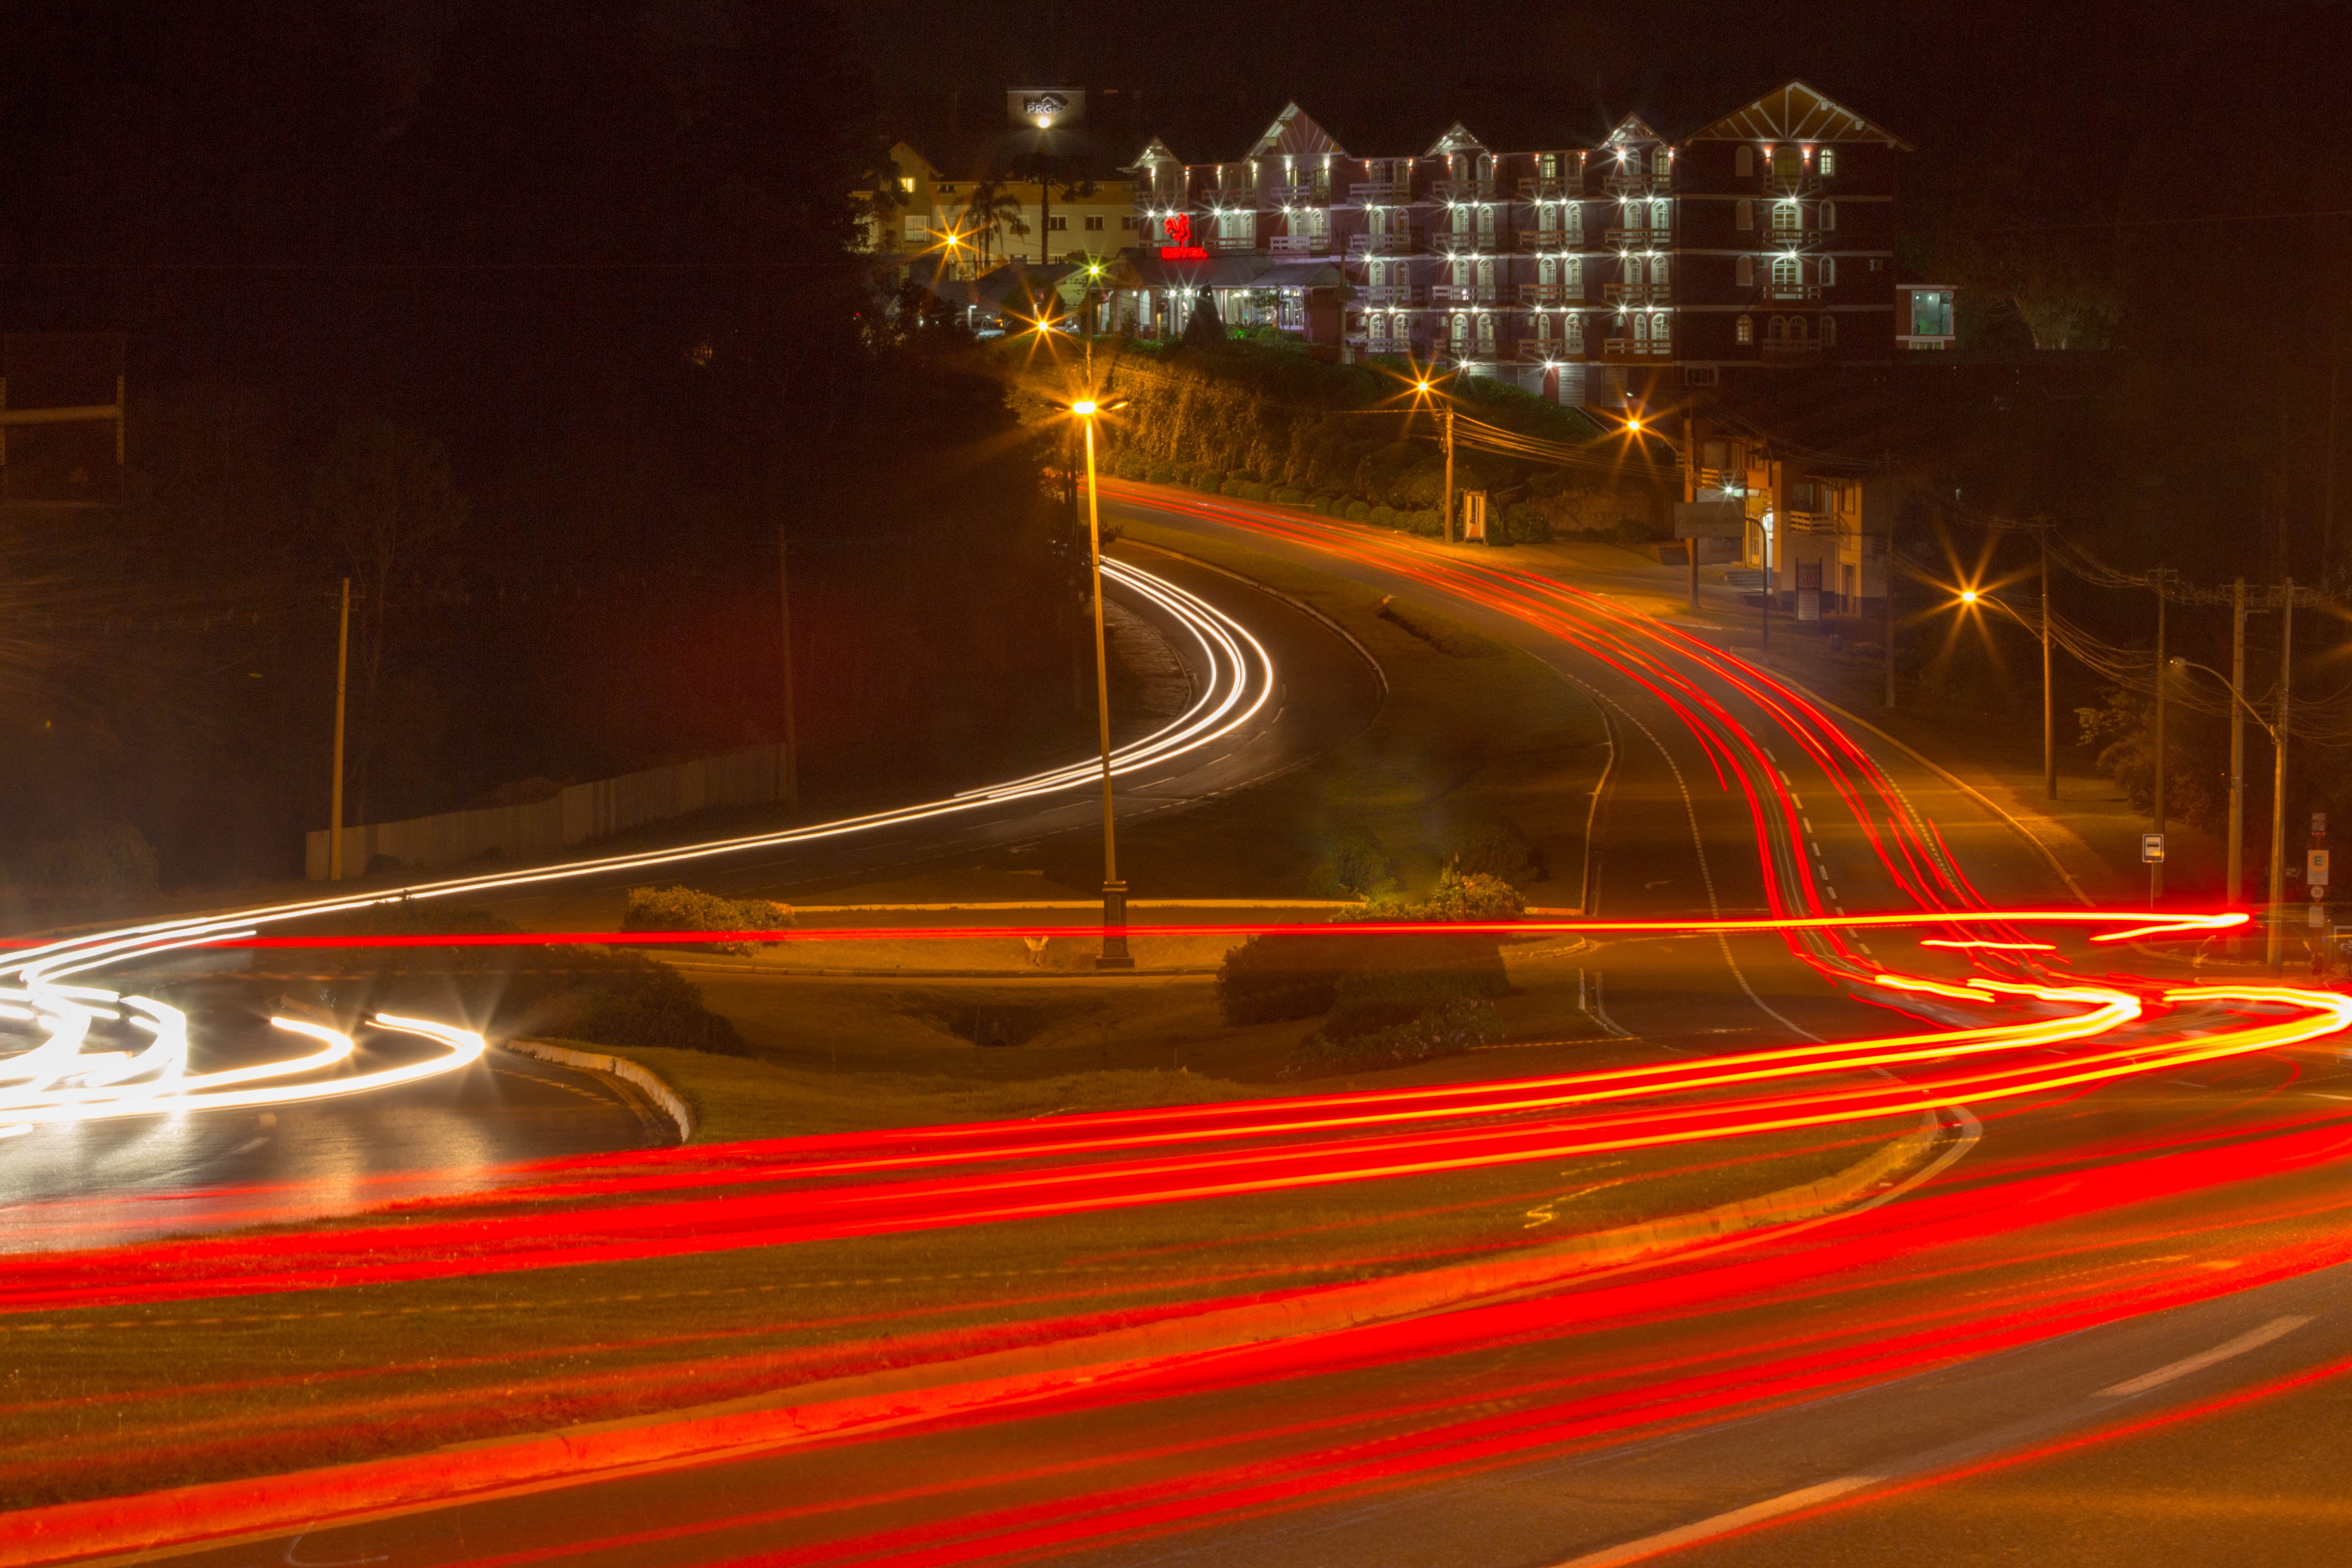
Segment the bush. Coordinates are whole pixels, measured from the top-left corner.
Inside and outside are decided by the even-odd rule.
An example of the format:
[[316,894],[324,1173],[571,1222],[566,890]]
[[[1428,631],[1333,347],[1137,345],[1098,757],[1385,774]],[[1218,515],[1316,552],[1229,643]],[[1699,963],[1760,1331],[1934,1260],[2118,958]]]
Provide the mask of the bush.
[[1398,515],[1394,509],[1384,502],[1370,507],[1367,520],[1377,527],[1394,528],[1398,526]]
[[1268,486],[1253,481],[1244,483],[1240,487],[1240,497],[1246,500],[1262,503],[1268,501],[1272,497]]
[[[789,907],[766,900],[729,898],[673,884],[628,888],[621,928],[625,931],[746,931],[793,929],[796,923]],[[708,945],[706,951],[740,955],[751,953],[758,944],[737,942]]]
[[109,897],[152,894],[158,886],[158,862],[155,850],[132,825],[118,822],[66,838],[35,841],[27,846],[25,862],[27,881],[37,887],[60,893]]
[[1317,890],[1326,896],[1367,898],[1390,893],[1395,884],[1397,868],[1393,861],[1372,833],[1359,825],[1350,824],[1340,829],[1332,838],[1313,876]]
[[1285,486],[1276,490],[1272,497],[1276,503],[1290,506],[1305,505],[1308,499],[1305,492],[1292,486]]
[[1345,509],[1345,516],[1348,520],[1360,522],[1369,520],[1372,508],[1363,500],[1353,500],[1347,503]]
[[1172,466],[1162,464],[1151,465],[1144,476],[1147,483],[1164,485],[1174,483],[1178,477],[1177,472]]
[[1441,512],[1433,508],[1400,513],[1398,525],[1414,534],[1423,537],[1439,537],[1443,531]]
[[1250,937],[1226,954],[1218,972],[1216,989],[1221,1014],[1227,1024],[1244,1025],[1318,1016],[1331,1009],[1338,981],[1356,955],[1347,938],[1308,935],[1265,935]]
[[1529,502],[1516,502],[1504,508],[1501,520],[1509,543],[1548,543],[1552,536],[1550,521],[1543,508]]
[[1434,967],[1353,970],[1340,978],[1323,1032],[1336,1040],[1348,1040],[1405,1023],[1454,1001],[1475,998],[1490,999],[1507,989],[1498,970],[1491,976],[1485,967],[1455,965]]
[[1450,824],[1444,838],[1450,866],[1465,875],[1491,877],[1520,887],[1544,879],[1546,869],[1536,847],[1515,821],[1501,813],[1483,812],[1465,816]]
[[1457,1054],[1500,1040],[1502,1030],[1491,1000],[1459,997],[1400,1023],[1341,1040],[1325,1030],[1311,1037],[1294,1051],[1277,1075],[1286,1080],[1324,1077],[1349,1071],[1381,1070]]
[[707,1009],[700,989],[667,966],[637,956],[593,947],[551,950],[579,955],[603,954],[614,962],[585,985],[556,996],[547,1009],[548,1030],[567,1039],[607,1046],[686,1049],[723,1055],[748,1056],[749,1049],[731,1021]]
[[1635,545],[1648,542],[1652,537],[1648,523],[1640,517],[1627,517],[1620,519],[1614,536],[1616,541],[1622,544]]

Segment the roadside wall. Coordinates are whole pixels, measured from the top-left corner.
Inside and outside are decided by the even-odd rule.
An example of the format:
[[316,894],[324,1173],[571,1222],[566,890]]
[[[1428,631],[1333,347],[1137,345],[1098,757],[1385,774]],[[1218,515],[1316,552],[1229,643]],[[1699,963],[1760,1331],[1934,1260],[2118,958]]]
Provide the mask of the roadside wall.
[[[555,852],[594,837],[710,807],[768,803],[782,798],[785,747],[773,743],[746,750],[566,787],[552,798],[527,804],[450,812],[392,822],[350,826],[343,829],[343,863],[346,875],[359,874],[379,854],[413,868],[453,864],[478,858],[522,858]],[[318,830],[306,834],[306,873],[310,880],[325,880],[329,866],[329,831]]]

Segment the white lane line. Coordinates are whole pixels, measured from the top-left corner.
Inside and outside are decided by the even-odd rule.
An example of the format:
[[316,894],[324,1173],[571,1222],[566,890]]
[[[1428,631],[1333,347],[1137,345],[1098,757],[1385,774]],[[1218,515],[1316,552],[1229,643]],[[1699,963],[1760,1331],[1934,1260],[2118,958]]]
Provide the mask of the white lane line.
[[1882,1479],[1873,1476],[1848,1476],[1789,1493],[1675,1529],[1556,1563],[1555,1568],[1612,1568],[1739,1530],[1747,1526],[1811,1507],[1876,1483]]
[[2142,1393],[2271,1343],[2314,1321],[2311,1315],[2284,1315],[2208,1351],[2158,1368],[2138,1376],[2097,1391],[2096,1397],[2123,1396]]

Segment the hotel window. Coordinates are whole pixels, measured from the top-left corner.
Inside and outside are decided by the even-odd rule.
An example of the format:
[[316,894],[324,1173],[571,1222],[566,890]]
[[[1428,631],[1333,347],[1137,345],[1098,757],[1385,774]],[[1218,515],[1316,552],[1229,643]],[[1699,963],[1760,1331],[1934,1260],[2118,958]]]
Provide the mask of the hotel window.
[[1782,147],[1775,149],[1771,154],[1771,172],[1776,181],[1794,182],[1801,177],[1804,172],[1804,160],[1801,149],[1795,147]]
[[1750,230],[1754,228],[1754,208],[1755,204],[1752,201],[1741,200],[1736,205],[1736,227],[1742,230]]
[[1834,230],[1837,226],[1836,208],[1833,202],[1823,201],[1820,205],[1820,226],[1824,230]]
[[1636,314],[1632,321],[1633,343],[1636,352],[1646,351],[1649,339],[1649,319],[1645,316]]
[[1583,238],[1582,205],[1578,203],[1570,203],[1567,207],[1567,231],[1570,243],[1581,243]]
[[1670,340],[1669,331],[1669,317],[1662,314],[1654,317],[1651,334],[1654,350],[1662,353],[1668,351]]
[[1654,232],[1662,234],[1668,230],[1670,224],[1670,203],[1661,198],[1652,203],[1650,227]]
[[1540,178],[1548,180],[1559,177],[1559,161],[1557,153],[1541,153],[1538,159],[1538,172]]
[[1482,350],[1491,352],[1496,343],[1495,319],[1490,315],[1481,315],[1478,319],[1478,340]]
[[1387,336],[1388,318],[1375,312],[1369,319],[1369,336],[1375,344],[1384,342]]
[[1781,256],[1773,258],[1770,280],[1776,287],[1794,287],[1801,283],[1801,262],[1795,256]]
[[1819,173],[1824,178],[1835,177],[1836,172],[1836,153],[1834,149],[1824,149],[1820,152],[1817,162]]
[[1083,225],[1086,231],[1102,231],[1105,225],[1103,217],[1097,215],[1085,216]]
[[1737,319],[1735,329],[1735,337],[1738,343],[1743,345],[1752,344],[1754,340],[1754,326],[1752,317],[1743,314]]
[[1654,287],[1664,288],[1669,284],[1669,257],[1661,256],[1653,258],[1650,264],[1650,281]]
[[1047,218],[1045,226],[1048,232],[1062,232],[1066,230],[1067,220],[1066,215],[1052,215]]
[[1744,255],[1737,258],[1735,264],[1735,282],[1738,287],[1749,287],[1753,284],[1754,257]]
[[1735,151],[1735,171],[1738,177],[1752,177],[1754,171],[1754,150],[1749,144],[1742,143]]
[[1772,227],[1776,233],[1790,233],[1799,229],[1799,204],[1792,200],[1775,203],[1772,216]]
[[1482,242],[1492,240],[1496,229],[1495,210],[1492,206],[1482,205],[1477,212],[1477,228]]
[[1568,351],[1581,353],[1584,348],[1583,319],[1580,314],[1570,314],[1566,321],[1565,347]]
[[1836,340],[1836,329],[1834,319],[1827,314],[1821,318],[1820,335],[1820,341],[1824,348],[1834,346]]
[[1137,218],[1130,214],[1121,217],[1121,226],[1123,230],[1134,230],[1137,226]]
[[1819,259],[1819,280],[1822,286],[1826,287],[1834,286],[1836,279],[1836,263],[1834,257],[1825,256]]

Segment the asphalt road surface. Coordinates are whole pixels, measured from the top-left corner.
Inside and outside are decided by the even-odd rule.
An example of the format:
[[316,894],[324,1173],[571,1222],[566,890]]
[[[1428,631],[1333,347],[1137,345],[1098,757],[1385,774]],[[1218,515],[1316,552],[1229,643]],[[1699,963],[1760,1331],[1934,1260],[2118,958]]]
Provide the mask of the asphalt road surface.
[[[2016,1110],[1947,1115],[1938,1159],[1869,1207],[1832,1221],[1451,1312],[1419,1325],[1411,1354],[1371,1330],[1275,1352],[1202,1359],[1003,1413],[407,1512],[195,1553],[202,1563],[1004,1563],[1596,1566],[1682,1550],[1696,1563],[2192,1563],[2235,1539],[2276,1563],[2341,1561],[2342,1506],[2307,1452],[2294,1458],[2295,1500],[2266,1511],[2213,1478],[2263,1476],[2252,1456],[2284,1433],[2342,1452],[2341,1390],[2327,1382],[2200,1416],[2202,1403],[2352,1357],[2334,1124],[2352,1099],[2352,1077],[2331,1052],[2266,1054],[2092,1087]],[[1825,910],[1905,908],[1937,852],[1890,856],[1885,815],[1836,808],[1853,776],[1796,737],[1784,702],[1694,654],[1623,655],[1608,606],[1554,606],[1549,632],[1498,611],[1484,580],[1508,578],[1508,559],[1477,560],[1481,582],[1427,576],[1435,551],[1362,529],[1330,529],[1330,542],[1243,538],[1450,612],[1584,684],[1611,716],[1617,750],[1599,820],[1599,915],[1761,914],[1793,890]],[[1884,1033],[1891,1014],[1864,1000],[1825,947],[1737,936],[1611,943],[1602,1006],[1619,1030],[1698,1050]],[[1984,803],[1892,746],[1855,734],[1897,794],[1940,828],[1943,851],[1995,904],[2071,903],[2048,860]],[[1697,740],[1682,717],[1703,706],[1768,760],[1769,810],[1733,779],[1752,764]],[[1859,950],[1923,973],[1945,959],[1885,934]],[[1227,523],[1185,512],[1153,518],[1230,538]]]

